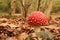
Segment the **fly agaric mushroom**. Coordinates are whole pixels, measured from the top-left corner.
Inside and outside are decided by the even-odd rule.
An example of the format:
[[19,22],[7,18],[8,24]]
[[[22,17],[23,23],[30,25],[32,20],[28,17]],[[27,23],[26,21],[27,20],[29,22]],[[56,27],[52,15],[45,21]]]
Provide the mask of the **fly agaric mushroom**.
[[48,21],[46,16],[44,16],[46,15],[41,12],[37,11],[33,12],[27,17],[27,23],[31,25],[37,25],[35,26],[40,25],[46,25]]

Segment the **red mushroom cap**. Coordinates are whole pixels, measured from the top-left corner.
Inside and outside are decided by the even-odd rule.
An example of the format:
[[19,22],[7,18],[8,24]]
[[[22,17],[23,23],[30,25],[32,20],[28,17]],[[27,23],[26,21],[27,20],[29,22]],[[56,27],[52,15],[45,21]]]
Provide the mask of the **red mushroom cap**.
[[34,12],[32,12],[27,18],[27,23],[33,25],[45,25],[48,21],[46,16],[44,16],[46,15],[41,12],[37,11]]

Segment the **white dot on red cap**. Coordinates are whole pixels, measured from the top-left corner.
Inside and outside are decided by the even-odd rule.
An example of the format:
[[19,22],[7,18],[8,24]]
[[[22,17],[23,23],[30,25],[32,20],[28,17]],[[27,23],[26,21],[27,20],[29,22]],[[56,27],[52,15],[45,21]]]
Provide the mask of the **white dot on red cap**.
[[45,22],[45,21],[44,20],[44,22]]
[[30,22],[32,22],[31,20]]
[[39,20],[41,20],[40,18]]
[[43,20],[40,21],[43,22]]
[[34,20],[35,22],[37,21],[35,20]]
[[33,17],[32,19],[34,19]]
[[43,23],[39,24],[42,25],[42,24]]

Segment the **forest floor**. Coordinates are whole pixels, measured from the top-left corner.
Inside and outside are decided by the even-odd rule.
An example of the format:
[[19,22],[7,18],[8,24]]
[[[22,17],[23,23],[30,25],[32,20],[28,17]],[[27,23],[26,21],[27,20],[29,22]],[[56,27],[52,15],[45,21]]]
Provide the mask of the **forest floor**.
[[36,27],[29,25],[25,22],[23,17],[21,16],[23,15],[17,16],[11,16],[11,17],[4,14],[2,16],[1,14],[0,21],[0,40],[58,40],[56,39],[60,40],[60,15],[50,15],[53,17],[48,19],[50,19],[48,25],[39,27]]

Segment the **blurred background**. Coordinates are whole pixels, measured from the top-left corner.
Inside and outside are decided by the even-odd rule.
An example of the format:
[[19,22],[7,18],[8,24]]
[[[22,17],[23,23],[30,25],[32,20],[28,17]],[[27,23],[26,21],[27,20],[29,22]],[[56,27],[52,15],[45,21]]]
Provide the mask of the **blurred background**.
[[17,14],[21,14],[25,13],[25,16],[28,16],[26,15],[34,11],[40,11],[44,12],[47,16],[52,16],[57,17],[55,16],[60,16],[60,0],[0,0],[0,15],[3,14],[10,14],[8,15]]
[[[29,40],[49,40],[53,39],[56,40],[60,40],[60,0],[0,0],[0,39],[2,40],[6,40],[7,37],[7,40],[20,40],[18,39],[23,40],[21,39],[26,40],[24,39]],[[47,17],[48,21],[48,22],[46,26],[39,26],[41,27],[37,26],[35,28],[33,24],[33,26],[28,24],[26,21],[26,17],[32,12],[34,11],[40,11],[44,13],[45,15],[46,13],[46,15],[48,18]],[[41,21],[45,22],[44,21],[45,19]],[[43,17],[41,18],[43,19]],[[42,23],[44,24],[46,23]],[[7,26],[4,26],[5,25]]]

